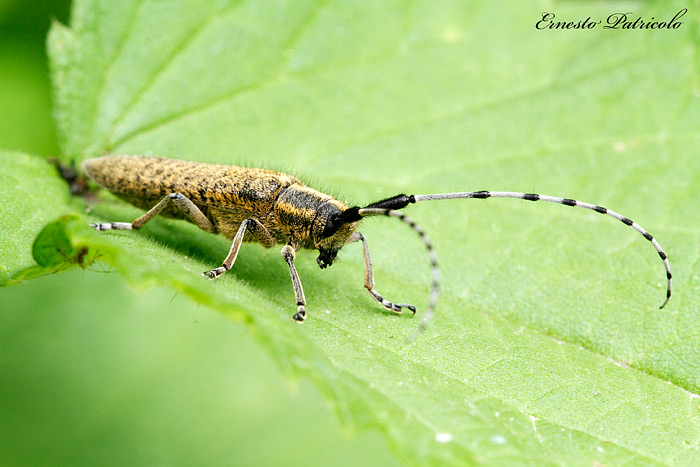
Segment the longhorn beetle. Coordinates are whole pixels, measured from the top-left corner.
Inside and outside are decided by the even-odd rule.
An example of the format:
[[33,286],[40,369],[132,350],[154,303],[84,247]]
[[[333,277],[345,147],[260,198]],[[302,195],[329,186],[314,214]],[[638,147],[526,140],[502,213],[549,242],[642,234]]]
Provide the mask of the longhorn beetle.
[[350,243],[362,241],[365,273],[364,285],[375,300],[387,309],[399,313],[405,308],[415,314],[416,309],[412,305],[387,301],[375,288],[372,263],[366,238],[356,230],[361,219],[371,216],[387,216],[397,218],[412,228],[420,237],[427,249],[432,269],[432,286],[426,311],[413,338],[421,334],[431,320],[437,300],[439,287],[439,270],[435,252],[428,237],[418,225],[399,210],[410,204],[423,201],[468,198],[513,198],[531,201],[542,201],[583,208],[612,217],[633,228],[648,240],[657,251],[665,267],[667,279],[667,293],[661,309],[667,304],[671,295],[672,274],[666,254],[653,236],[632,220],[604,207],[571,199],[527,193],[485,191],[416,195],[401,194],[361,207],[351,207],[304,184],[292,176],[268,170],[182,161],[163,158],[128,155],[124,156],[105,156],[84,161],[82,167],[93,180],[119,197],[148,212],[131,222],[94,223],[89,225],[97,230],[128,230],[141,228],[158,214],[184,219],[211,233],[219,233],[232,240],[231,248],[222,265],[202,274],[212,280],[232,268],[243,241],[257,241],[268,249],[278,243],[283,244],[281,254],[289,268],[297,306],[293,319],[302,323],[306,317],[306,302],[301,282],[294,264],[296,251],[302,248],[319,250],[317,262],[321,269],[332,265],[340,249]]

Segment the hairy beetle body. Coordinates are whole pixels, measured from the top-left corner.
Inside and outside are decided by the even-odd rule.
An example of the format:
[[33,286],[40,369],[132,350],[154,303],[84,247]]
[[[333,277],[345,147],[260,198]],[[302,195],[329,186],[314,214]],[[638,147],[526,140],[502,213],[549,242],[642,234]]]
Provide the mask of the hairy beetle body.
[[[339,212],[347,210],[348,206],[330,196],[308,187],[296,178],[285,174],[263,169],[199,163],[162,158],[129,155],[125,156],[108,156],[86,160],[82,167],[94,181],[120,198],[140,208],[148,210],[169,194],[180,193],[197,206],[215,228],[214,233],[219,233],[230,239],[234,239],[244,219],[255,218],[268,230],[277,243],[289,244],[296,250],[303,248],[316,248],[312,234],[314,221],[323,223],[315,228],[323,230],[325,219],[319,216],[320,211]],[[159,213],[168,217],[190,219],[175,206],[169,205]],[[247,232],[243,241],[256,241],[255,237]]]

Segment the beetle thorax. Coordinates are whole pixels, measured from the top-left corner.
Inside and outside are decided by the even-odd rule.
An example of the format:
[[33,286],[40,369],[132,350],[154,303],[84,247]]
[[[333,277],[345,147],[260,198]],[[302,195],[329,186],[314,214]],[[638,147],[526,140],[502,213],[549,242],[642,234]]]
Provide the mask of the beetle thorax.
[[274,207],[281,225],[285,226],[284,234],[288,243],[295,249],[305,248],[319,250],[319,266],[324,267],[333,263],[338,251],[345,245],[357,226],[358,222],[351,222],[334,225],[330,230],[330,220],[348,209],[347,205],[326,194],[302,185],[294,185],[287,188],[279,197]]

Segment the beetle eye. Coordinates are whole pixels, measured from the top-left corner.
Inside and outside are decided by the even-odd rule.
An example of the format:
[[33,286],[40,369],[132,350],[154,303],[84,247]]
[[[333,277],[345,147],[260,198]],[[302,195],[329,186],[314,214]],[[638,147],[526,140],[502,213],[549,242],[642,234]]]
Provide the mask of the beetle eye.
[[335,234],[342,224],[342,220],[340,218],[339,214],[336,213],[331,215],[328,219],[325,225],[323,233],[323,237],[326,238],[330,237]]

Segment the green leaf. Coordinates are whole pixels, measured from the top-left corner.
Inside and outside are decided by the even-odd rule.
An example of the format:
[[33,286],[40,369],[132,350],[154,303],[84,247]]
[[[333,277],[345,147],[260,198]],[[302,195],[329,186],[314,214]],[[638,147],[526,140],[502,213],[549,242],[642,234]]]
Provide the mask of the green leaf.
[[66,183],[59,178],[56,169],[44,159],[20,153],[0,150],[0,191],[2,202],[0,206],[0,256],[0,284],[9,280],[10,276],[19,270],[33,265],[32,252],[32,244],[36,236],[48,222],[65,213],[70,209],[70,198]]
[[85,263],[85,258],[86,250],[82,248],[76,248],[71,244],[67,229],[71,224],[75,225],[79,225],[86,229],[88,228],[83,220],[74,215],[65,215],[45,226],[39,234],[33,244],[33,257],[40,266],[47,267],[57,266],[66,263],[75,263],[81,265]]
[[[340,262],[327,271],[318,271],[312,254],[298,254],[297,266],[307,294],[309,318],[303,326],[292,325],[293,297],[286,269],[277,252],[246,244],[233,270],[213,282],[199,276],[225,257],[229,243],[177,221],[156,220],[142,232],[70,232],[71,243],[90,245],[136,286],[165,284],[221,312],[247,322],[289,376],[311,378],[334,403],[340,418],[349,426],[378,426],[407,463],[694,464],[698,463],[700,438],[700,318],[697,313],[699,168],[697,18],[689,13],[675,30],[535,30],[545,6],[521,4],[406,2],[367,4],[300,2],[76,2],[71,27],[54,26],[49,43],[64,158],[85,158],[105,153],[137,153],[283,169],[338,197],[358,205],[400,192],[427,193],[485,189],[523,191],[572,197],[612,208],[644,226],[659,240],[671,259],[677,291],[666,309],[660,311],[665,279],[658,256],[637,233],[606,217],[558,206],[506,200],[435,202],[406,209],[430,234],[442,265],[441,296],[433,326],[412,346],[404,342],[419,320],[382,311],[362,288],[361,246],[347,246]],[[390,219],[369,219],[361,227],[372,248],[378,290],[389,299],[425,306],[430,278],[424,251],[410,231]],[[604,18],[630,4],[556,4],[558,19]],[[110,200],[95,207],[89,218],[122,222],[141,212]],[[636,4],[634,15],[668,19],[686,5],[676,3],[646,8]],[[24,213],[37,203],[28,199]]]

